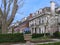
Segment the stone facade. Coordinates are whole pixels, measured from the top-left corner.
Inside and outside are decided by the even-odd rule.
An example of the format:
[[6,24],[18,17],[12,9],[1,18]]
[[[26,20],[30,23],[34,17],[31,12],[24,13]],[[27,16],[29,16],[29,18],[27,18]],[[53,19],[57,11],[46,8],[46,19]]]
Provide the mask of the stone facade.
[[16,30],[21,33],[23,33],[26,28],[29,28],[32,34],[35,33],[51,33],[51,34],[57,31],[60,31],[60,7],[55,8],[55,2],[51,2],[51,6],[50,7],[46,7],[42,9],[40,9],[34,13],[31,13],[28,17],[24,18],[20,21],[18,26],[15,28],[13,29]]
[[37,11],[38,12],[32,13],[32,17],[33,16],[29,21],[29,27],[31,31],[32,35],[34,33],[51,33],[51,34],[55,32],[60,30],[60,24],[58,27],[58,23],[60,19],[59,20],[60,17],[58,13],[56,13],[56,10],[58,10],[58,6],[56,9],[55,7],[55,3],[53,2],[51,2],[51,7],[46,7]]
[[[44,32],[46,33],[50,31],[47,31],[47,28],[48,26],[46,26],[46,30],[45,30],[45,24],[47,23],[48,17],[50,16],[50,12],[47,13],[45,14],[44,12],[40,13],[39,12],[33,16],[33,18],[30,19],[30,21],[29,21],[29,27],[31,31],[31,33],[44,33]],[[45,8],[43,10],[44,11]],[[32,14],[33,15],[33,14]],[[46,32],[45,31],[46,31]]]

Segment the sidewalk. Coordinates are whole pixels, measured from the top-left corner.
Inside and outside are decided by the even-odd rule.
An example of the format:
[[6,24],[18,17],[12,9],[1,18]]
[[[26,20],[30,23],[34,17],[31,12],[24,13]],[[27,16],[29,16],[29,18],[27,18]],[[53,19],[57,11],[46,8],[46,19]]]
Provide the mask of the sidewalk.
[[[50,40],[55,40],[50,42],[45,42],[35,43],[31,43],[31,45],[43,44],[51,43],[60,42],[60,39],[52,39]],[[13,45],[26,45],[26,43],[24,44],[10,44]],[[28,45],[29,45],[29,44],[28,43]]]
[[46,44],[51,43],[60,42],[60,39],[50,39],[55,41],[48,42],[36,43],[35,42],[36,45],[39,44]]

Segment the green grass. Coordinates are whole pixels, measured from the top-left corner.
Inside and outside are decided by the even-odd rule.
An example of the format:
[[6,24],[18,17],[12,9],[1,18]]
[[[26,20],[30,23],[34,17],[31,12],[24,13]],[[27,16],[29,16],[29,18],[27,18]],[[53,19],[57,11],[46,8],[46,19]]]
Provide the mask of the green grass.
[[39,45],[60,45],[60,42],[55,42],[57,43],[53,43],[43,44],[36,44]]
[[47,40],[51,38],[46,36],[44,36],[46,37],[42,36],[44,37],[32,38],[32,40]]

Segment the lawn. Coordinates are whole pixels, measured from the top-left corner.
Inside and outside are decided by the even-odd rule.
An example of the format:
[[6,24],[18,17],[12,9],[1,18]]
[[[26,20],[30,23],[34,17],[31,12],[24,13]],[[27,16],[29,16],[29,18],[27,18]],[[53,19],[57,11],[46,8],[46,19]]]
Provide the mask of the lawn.
[[44,37],[32,38],[32,40],[47,40],[51,38],[46,36],[44,36],[46,37],[42,36]]
[[44,37],[34,38],[33,39],[32,37],[31,42],[35,43],[42,42],[49,42],[54,41],[50,39],[52,38],[45,36],[47,37],[42,36]]
[[43,44],[36,44],[39,45],[60,45],[60,42],[55,42],[57,43],[53,43]]

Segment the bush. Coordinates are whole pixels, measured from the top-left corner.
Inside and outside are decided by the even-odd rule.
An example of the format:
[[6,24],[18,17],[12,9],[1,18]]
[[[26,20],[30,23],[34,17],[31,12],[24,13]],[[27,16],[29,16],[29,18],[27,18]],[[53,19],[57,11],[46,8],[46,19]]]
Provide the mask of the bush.
[[46,36],[50,36],[50,34],[48,33],[46,33]]
[[55,31],[57,32],[53,33],[53,36],[59,38],[60,38],[60,32],[59,31]]
[[45,34],[32,34],[32,38],[36,38],[41,37]]
[[24,39],[23,34],[18,33],[16,34],[0,34],[0,43],[3,42],[25,42]]
[[[44,33],[42,34],[32,34],[32,38],[37,38],[45,36],[44,35]],[[51,35],[49,33],[45,33],[47,37],[48,36]]]

